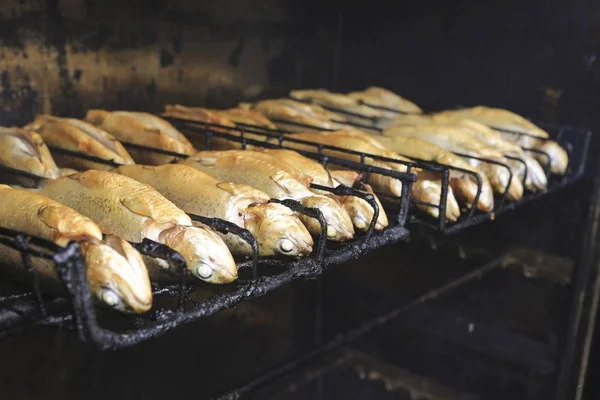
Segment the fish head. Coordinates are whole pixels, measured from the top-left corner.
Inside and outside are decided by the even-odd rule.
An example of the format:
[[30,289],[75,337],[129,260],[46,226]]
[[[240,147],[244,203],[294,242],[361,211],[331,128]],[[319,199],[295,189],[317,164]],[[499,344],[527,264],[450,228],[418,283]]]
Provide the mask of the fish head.
[[[300,202],[305,206],[319,209],[322,213],[327,223],[327,229],[326,234],[328,239],[335,241],[345,241],[353,238],[354,234],[354,229],[351,218],[348,214],[342,207],[338,201],[330,197],[319,195],[313,195],[301,199]],[[301,219],[305,224],[311,233],[316,234],[320,234],[320,226],[315,219],[301,215]]]
[[[364,199],[354,196],[340,196],[339,199],[345,211],[349,214],[356,229],[363,232],[368,229],[374,216],[374,208]],[[377,201],[379,208],[379,215],[374,228],[376,231],[380,231],[388,226],[388,221],[383,208],[379,201]]]
[[[424,178],[423,179],[419,178],[413,185],[411,194],[414,199],[426,203],[439,205],[441,201],[442,187],[441,180],[437,179],[432,180]],[[460,208],[453,191],[451,187],[448,187],[448,190],[446,204],[446,214],[445,218],[449,221],[453,222],[457,220],[460,215]],[[435,218],[439,218],[439,208],[427,205],[418,205],[417,207]]]
[[539,190],[544,190],[547,186],[547,178],[543,168],[537,160],[531,155],[527,154],[523,158],[527,165],[527,171],[528,171],[526,183],[527,189],[534,191]]
[[245,226],[255,237],[259,246],[260,254],[264,256],[278,255],[298,257],[308,255],[312,252],[313,240],[308,230],[302,223],[296,214],[289,208],[277,203],[268,203],[251,205],[245,210],[244,220]]
[[551,172],[558,175],[564,175],[566,172],[568,166],[569,160],[567,151],[555,141],[550,140],[546,141],[540,146],[538,148],[548,154],[550,158],[550,162]]
[[344,209],[349,215],[355,228],[360,231],[365,231],[369,226],[374,215],[374,209],[364,200],[354,196],[340,196],[339,199]]
[[186,263],[188,271],[195,277],[209,283],[218,284],[223,284],[232,282],[237,279],[237,266],[228,248],[220,236],[210,229],[203,226],[187,226],[177,225],[171,228],[165,229],[159,236],[161,242],[180,253]]
[[106,306],[122,312],[141,313],[148,311],[152,305],[152,293],[150,281],[146,267],[139,253],[127,242],[115,236],[109,235],[105,241],[91,240],[85,240],[80,243],[84,254],[87,268],[87,277],[92,295]]
[[507,190],[506,197],[510,201],[516,201],[520,200],[523,194],[523,186],[522,182],[514,172],[511,180],[511,172],[506,167],[499,165],[489,165],[486,169],[486,175],[488,175],[490,182],[495,188],[498,193],[502,194]]

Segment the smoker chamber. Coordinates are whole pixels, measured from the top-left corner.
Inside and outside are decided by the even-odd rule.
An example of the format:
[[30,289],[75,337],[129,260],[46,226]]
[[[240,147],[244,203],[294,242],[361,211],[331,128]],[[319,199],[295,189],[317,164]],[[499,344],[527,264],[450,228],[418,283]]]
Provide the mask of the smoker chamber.
[[[185,135],[202,139],[209,150],[217,137],[241,148],[251,145],[292,149],[294,142],[305,145],[301,153],[324,164],[359,170],[365,183],[376,173],[402,180],[403,194],[380,207],[359,187],[318,188],[366,199],[377,213],[387,211],[391,224],[382,232],[374,232],[374,225],[348,243],[338,244],[321,240],[310,257],[297,261],[258,257],[256,241],[249,232],[219,219],[191,216],[194,220],[245,239],[252,246],[255,256],[238,262],[240,281],[223,288],[191,283],[185,273],[178,284],[152,286],[156,307],[144,316],[123,315],[93,306],[78,245],[60,247],[15,231],[0,229],[0,242],[21,252],[32,282],[29,289],[0,280],[0,340],[10,362],[0,366],[0,397],[35,398],[42,393],[101,398],[152,398],[191,397],[283,399],[355,398],[452,400],[489,399],[582,399],[600,288],[599,267],[600,170],[597,139],[586,127],[597,128],[597,36],[596,5],[584,0],[567,4],[559,0],[520,2],[427,1],[408,4],[367,4],[363,2],[263,0],[247,2],[144,1],[24,1],[0,5],[0,125],[24,125],[40,113],[81,118],[86,110],[96,108],[159,112],[166,103],[225,108],[243,101],[289,96],[290,89],[324,88],[343,93],[373,85],[386,87],[433,111],[480,103],[514,110],[541,124],[569,153],[570,163],[565,177],[550,176],[547,192],[526,194],[516,203],[495,195],[495,209],[488,213],[468,206],[456,223],[444,217],[449,177],[456,168],[420,160],[403,162],[298,140],[291,133],[238,124],[235,128],[170,119]],[[419,203],[409,195],[417,169],[435,172],[442,176],[442,196],[436,204]],[[35,257],[53,260],[65,288],[65,296],[43,294],[30,264]],[[139,251],[180,265],[182,257],[155,242],[135,244]],[[39,177],[1,167],[0,183],[18,181],[34,187]],[[404,165],[406,173],[378,169],[365,163],[366,156]],[[331,109],[352,119],[353,126],[377,133],[374,119]],[[326,230],[322,214],[287,200],[284,206],[317,218]],[[112,167],[112,162],[53,147],[51,153],[82,157]],[[325,149],[358,156],[360,163],[323,154]],[[183,156],[125,142],[127,149]],[[416,205],[437,208],[438,220],[417,209]],[[510,170],[505,163],[480,159]]]
[[[477,212],[474,206],[481,191],[481,179],[473,173],[478,180],[478,193],[466,216],[447,227],[445,208],[449,185],[450,172],[457,169],[450,166],[422,161],[411,163],[295,139],[293,135],[249,126],[234,128],[213,124],[195,124],[188,121],[169,118],[185,135],[201,135],[208,150],[215,137],[226,139],[244,148],[249,144],[294,149],[285,145],[292,141],[311,146],[314,150],[300,152],[319,161],[324,165],[335,164],[356,170],[364,174],[366,184],[374,173],[399,179],[403,182],[402,195],[397,201],[397,209],[392,226],[380,233],[374,233],[373,229],[379,209],[372,196],[344,186],[333,189],[316,185],[320,189],[343,195],[361,196],[369,201],[375,212],[371,225],[363,237],[335,248],[327,248],[323,239],[327,224],[318,210],[307,208],[292,200],[278,201],[296,211],[319,219],[323,231],[313,257],[306,260],[288,261],[258,258],[256,240],[249,232],[225,221],[192,215],[192,219],[206,224],[220,231],[240,236],[254,248],[254,260],[240,263],[239,269],[252,269],[252,275],[241,279],[235,290],[224,292],[203,301],[195,301],[189,296],[195,287],[187,285],[185,272],[180,285],[155,288],[154,296],[172,296],[179,300],[176,308],[154,309],[148,316],[132,317],[135,329],[117,333],[98,324],[85,278],[84,264],[73,248],[56,252],[56,246],[44,245],[45,249],[53,249],[55,253],[52,258],[59,269],[65,286],[72,299],[72,313],[63,311],[55,315],[49,315],[37,282],[35,270],[31,267],[29,257],[41,255],[29,246],[29,238],[17,232],[4,231],[6,242],[23,253],[23,258],[34,284],[34,293],[1,298],[0,302],[5,308],[2,336],[29,325],[46,325],[72,321],[83,339],[92,341],[102,348],[116,348],[128,346],[161,334],[182,324],[211,315],[225,308],[232,307],[245,300],[264,295],[280,286],[300,278],[310,278],[321,274],[326,268],[361,256],[384,245],[408,239],[408,232],[405,226],[408,218],[410,224],[421,224],[441,233],[452,233],[492,218],[521,204],[563,187],[579,179],[584,171],[591,133],[571,128],[558,128],[556,139],[570,151],[571,163],[566,175],[558,179],[550,179],[548,190],[543,194],[528,194],[520,201],[506,204],[503,194],[492,212]],[[426,216],[409,215],[411,183],[416,179],[410,174],[412,167],[438,172],[442,174],[442,189],[439,204],[420,203],[440,209],[438,225],[429,223]],[[156,243],[147,240],[135,247],[144,254],[158,257],[171,262],[182,263],[180,256]],[[407,173],[402,173],[371,166],[364,161],[367,157],[407,166]],[[323,155],[323,149],[331,149],[360,156],[360,163]],[[51,147],[53,151],[116,166],[113,162],[67,150]],[[123,142],[126,147],[184,158],[185,155]],[[29,298],[37,301],[37,312],[23,315],[22,310],[36,310],[31,304],[20,304]],[[478,159],[483,162],[498,163],[492,160]],[[270,271],[283,271],[273,276]],[[10,171],[16,175],[22,175],[17,171]],[[566,136],[572,141],[563,141]],[[41,245],[39,240],[32,244]]]

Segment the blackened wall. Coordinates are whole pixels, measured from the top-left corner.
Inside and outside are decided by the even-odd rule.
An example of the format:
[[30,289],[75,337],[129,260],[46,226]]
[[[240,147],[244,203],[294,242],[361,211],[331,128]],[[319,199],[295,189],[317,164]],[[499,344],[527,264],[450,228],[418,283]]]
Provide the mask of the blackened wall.
[[176,102],[226,106],[257,95],[278,95],[293,87],[325,87],[347,91],[376,83],[398,91],[429,109],[484,103],[511,108],[537,118],[591,124],[598,108],[598,82],[599,8],[590,0],[473,1],[424,0],[419,2],[282,0],[217,1],[171,0],[13,0],[0,3],[0,124],[25,122],[38,112],[78,115],[91,107],[159,110],[167,102]]
[[344,88],[359,87],[375,83],[394,89],[430,109],[482,103],[514,109],[537,118],[552,120],[556,118],[571,122],[592,123],[600,106],[600,69],[598,55],[600,42],[599,5],[588,0],[532,0],[474,1],[425,0],[416,2],[374,2],[371,7],[365,7],[363,1],[344,2],[342,71]]
[[311,83],[323,85],[330,81],[333,39],[328,21],[331,13],[326,6],[306,3],[299,7],[292,1],[266,0],[235,1],[153,0],[149,1],[107,0],[18,0],[1,2],[0,10],[0,124],[23,123],[39,112],[79,115],[91,107],[158,110],[167,102],[193,103],[226,106],[276,87],[287,88]]

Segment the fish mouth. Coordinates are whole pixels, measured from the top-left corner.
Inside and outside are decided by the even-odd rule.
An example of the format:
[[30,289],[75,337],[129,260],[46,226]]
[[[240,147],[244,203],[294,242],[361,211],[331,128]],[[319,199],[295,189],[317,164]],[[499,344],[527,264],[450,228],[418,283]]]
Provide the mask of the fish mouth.
[[327,238],[334,241],[343,241],[352,239],[354,236],[354,231],[349,229],[344,225],[339,224],[336,226],[328,224],[327,229]]
[[145,300],[138,297],[134,295],[133,302],[131,298],[126,302],[124,302],[126,310],[137,314],[146,312],[151,309],[153,303],[152,298]]
[[370,225],[370,221],[368,221],[366,215],[354,215],[352,219],[353,224],[355,228],[361,231],[365,231],[369,226]]

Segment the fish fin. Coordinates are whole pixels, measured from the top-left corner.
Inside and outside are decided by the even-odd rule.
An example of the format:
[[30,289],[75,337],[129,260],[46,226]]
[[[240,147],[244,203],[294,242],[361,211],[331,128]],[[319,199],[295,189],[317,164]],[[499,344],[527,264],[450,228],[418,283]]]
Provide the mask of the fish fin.
[[329,170],[330,175],[338,182],[346,186],[351,187],[361,179],[361,173],[356,171],[346,170]]
[[152,217],[152,210],[147,201],[141,196],[133,196],[120,199],[120,203],[129,210],[134,213],[146,217]]
[[216,186],[220,189],[221,189],[233,195],[241,194],[245,192],[246,190],[238,185],[234,183],[228,182],[218,182]]
[[294,193],[294,192],[298,186],[298,181],[285,171],[279,171],[274,175],[269,177],[276,183],[289,193]]
[[44,205],[39,209],[37,214],[40,221],[52,229],[58,229],[58,223],[61,219],[59,212],[59,208],[54,205]]

